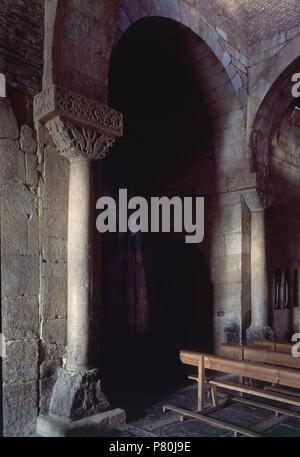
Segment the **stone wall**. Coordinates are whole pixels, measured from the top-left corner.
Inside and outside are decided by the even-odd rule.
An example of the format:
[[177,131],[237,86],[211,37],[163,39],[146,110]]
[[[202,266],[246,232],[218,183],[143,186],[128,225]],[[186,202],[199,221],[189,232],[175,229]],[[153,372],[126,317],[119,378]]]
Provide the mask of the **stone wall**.
[[0,149],[1,237],[1,298],[2,330],[6,339],[6,356],[3,360],[3,400],[4,436],[22,436],[34,432],[38,406],[38,363],[39,341],[39,274],[38,251],[38,197],[37,146],[34,132],[29,126],[23,125],[19,130],[8,100],[0,100]]
[[189,3],[194,4],[194,7],[204,14],[207,20],[218,27],[226,31],[229,36],[231,42],[235,43],[237,47],[243,46],[248,37],[248,22],[247,18],[248,10],[248,3],[244,0],[201,0],[185,0]]
[[[297,7],[297,0],[285,0],[281,2],[255,0],[250,2],[246,0],[178,0],[155,2],[151,0],[140,2],[134,0],[124,1],[119,26],[122,32],[126,23],[131,23],[144,16],[159,15],[166,17],[171,17],[189,26],[193,29],[198,28],[198,14],[202,19],[201,29],[205,30],[206,26],[214,27],[218,34],[228,42],[227,46],[233,55],[239,51],[243,54],[243,62],[246,55],[249,41],[249,57],[255,59],[268,56],[278,52],[287,42],[299,33],[299,19],[300,13]],[[36,93],[40,90],[42,81],[44,19],[43,0],[34,0],[30,2],[23,0],[16,2],[12,0],[0,0],[0,71],[6,74],[9,84],[31,93]]]
[[56,377],[56,369],[62,365],[66,342],[66,296],[67,290],[66,257],[68,181],[68,163],[59,156],[47,136],[44,147],[37,148],[36,135],[31,127],[24,125],[19,129],[8,100],[1,100],[0,111],[0,143],[1,179],[0,183],[1,203],[1,299],[2,331],[6,339],[6,356],[3,360],[3,402],[4,436],[25,436],[35,432],[37,414],[48,412],[49,400]]
[[242,335],[242,323],[241,319],[242,309],[242,215],[241,195],[240,192],[235,192],[215,196],[215,207],[213,219],[209,219],[210,215],[206,214],[208,228],[206,232],[210,234],[211,239],[210,243],[211,249],[211,272],[214,289],[214,301],[213,305],[214,321],[214,347],[216,352],[218,352],[221,344],[226,341],[235,342],[240,342]]
[[264,39],[280,34],[285,35],[293,34],[298,28],[300,17],[299,5],[297,0],[283,0],[280,2],[276,2],[273,0],[266,0],[262,2],[261,0],[250,0],[247,5],[247,14],[246,14],[248,30],[248,38],[250,42],[254,42],[259,39],[262,43]]
[[5,74],[9,85],[31,94],[35,94],[41,89],[43,61],[43,43],[44,25],[43,0],[20,0],[16,2],[15,0],[0,0],[0,72]]
[[[40,248],[41,287],[40,302],[41,333],[40,374],[40,412],[43,414],[47,413],[52,389],[56,379],[57,368],[63,365],[62,359],[65,354],[66,336],[67,294],[67,226],[68,204],[68,180],[69,168],[67,160],[59,156],[49,137],[47,136],[41,140],[45,146],[40,148],[40,169],[42,177],[39,196],[40,228],[41,237]],[[46,133],[42,128],[41,136]]]

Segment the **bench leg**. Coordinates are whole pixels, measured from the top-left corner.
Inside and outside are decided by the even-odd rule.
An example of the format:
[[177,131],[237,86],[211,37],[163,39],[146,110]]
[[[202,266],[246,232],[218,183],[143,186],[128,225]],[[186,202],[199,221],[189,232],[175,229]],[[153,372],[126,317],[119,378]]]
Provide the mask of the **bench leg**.
[[204,358],[200,357],[198,368],[198,411],[202,412],[204,410],[205,406],[205,373]]
[[[239,360],[244,360],[244,348],[241,348],[241,351],[239,355]],[[245,378],[243,376],[239,376],[239,381],[241,385],[242,383],[242,386],[245,382]],[[239,392],[239,396],[242,397],[245,395],[241,392]]]
[[211,396],[213,407],[217,408],[219,407],[219,403],[217,393],[216,386],[212,386],[211,389]]
[[[244,385],[245,381],[245,378],[243,376],[239,376],[239,383],[242,385]],[[239,396],[242,397],[244,396],[243,392],[239,392]]]

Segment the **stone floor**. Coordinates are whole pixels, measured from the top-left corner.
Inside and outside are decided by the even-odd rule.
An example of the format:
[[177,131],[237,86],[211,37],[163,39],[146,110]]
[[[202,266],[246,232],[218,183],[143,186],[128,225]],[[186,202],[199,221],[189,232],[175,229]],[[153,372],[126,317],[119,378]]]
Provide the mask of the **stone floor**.
[[[233,436],[232,432],[211,426],[192,419],[186,419],[180,423],[178,414],[170,412],[163,414],[162,409],[162,405],[167,403],[181,407],[186,409],[195,410],[197,393],[195,386],[188,386],[165,398],[163,402],[153,405],[145,412],[144,416],[135,421],[129,422],[126,426],[109,435],[113,437],[208,437],[228,437]],[[237,403],[232,403],[213,413],[209,416],[258,432],[261,436],[286,437],[300,437],[300,419],[283,416],[276,417],[275,413],[259,408]],[[284,405],[280,405],[281,408],[290,409]],[[271,400],[268,402],[264,400],[264,403],[272,404]]]

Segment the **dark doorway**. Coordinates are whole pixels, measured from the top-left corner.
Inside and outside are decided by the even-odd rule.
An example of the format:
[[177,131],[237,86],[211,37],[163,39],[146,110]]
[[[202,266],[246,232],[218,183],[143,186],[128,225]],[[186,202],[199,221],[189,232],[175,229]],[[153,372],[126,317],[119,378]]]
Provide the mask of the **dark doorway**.
[[[212,322],[213,300],[208,265],[201,246],[185,244],[184,235],[164,234],[140,234],[134,235],[130,234],[107,234],[103,236],[102,269],[102,370],[104,378],[104,389],[113,404],[124,407],[129,414],[138,412],[156,399],[186,382],[186,370],[179,360],[179,350],[183,348],[210,351],[212,347]],[[204,174],[206,180],[214,175],[213,159],[210,152],[213,132],[208,110],[196,80],[191,55],[191,49],[203,42],[190,31],[174,21],[158,18],[148,18],[137,23],[128,30],[113,53],[109,75],[109,104],[124,114],[124,136],[113,148],[104,163],[104,193],[118,198],[119,188],[127,188],[130,196],[142,196],[149,200],[152,196],[200,196],[198,189]]]

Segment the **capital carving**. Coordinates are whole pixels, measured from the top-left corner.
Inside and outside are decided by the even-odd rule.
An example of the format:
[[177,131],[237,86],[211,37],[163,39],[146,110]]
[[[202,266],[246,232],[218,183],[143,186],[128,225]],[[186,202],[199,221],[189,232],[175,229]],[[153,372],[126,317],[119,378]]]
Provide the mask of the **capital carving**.
[[267,196],[259,193],[254,189],[253,190],[245,192],[243,194],[244,199],[248,207],[251,211],[252,212],[266,209],[269,205],[269,202]]
[[66,121],[59,117],[57,117],[47,122],[46,125],[57,148],[60,154],[70,160],[82,157],[82,156],[90,160],[95,160],[104,158],[106,153],[115,141],[115,138],[98,132],[87,127],[79,126],[68,121]]
[[263,170],[256,173],[256,187],[250,190],[243,192],[243,196],[245,201],[247,205],[251,211],[255,211],[267,209],[275,200],[275,190],[267,170]]
[[34,102],[34,112],[35,122],[41,122],[46,126],[60,154],[64,156],[70,160],[82,157],[92,160],[100,159],[105,157],[106,153],[114,143],[116,138],[122,136],[123,132],[123,121],[122,114],[106,106],[82,96],[63,90],[56,86],[52,86],[47,89],[36,96]]

